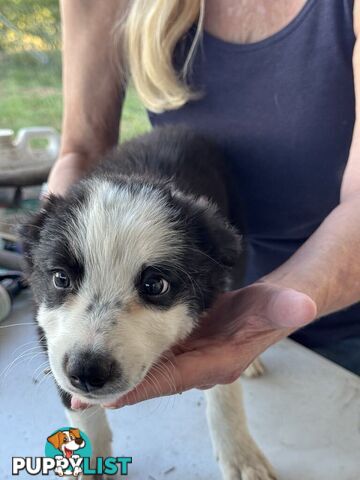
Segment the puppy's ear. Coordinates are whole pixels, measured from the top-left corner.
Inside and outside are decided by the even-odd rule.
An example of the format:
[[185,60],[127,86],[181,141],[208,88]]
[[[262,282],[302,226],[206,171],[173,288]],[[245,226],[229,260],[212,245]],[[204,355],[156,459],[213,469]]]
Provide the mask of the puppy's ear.
[[38,212],[25,216],[16,229],[17,236],[22,246],[24,258],[28,268],[31,270],[33,266],[33,250],[38,245],[40,238],[40,233],[49,215],[53,210],[60,197],[53,196],[52,194],[46,201]]
[[56,449],[59,449],[60,445],[61,445],[63,436],[62,432],[57,432],[47,438],[47,441],[53,445]]
[[241,244],[241,236],[227,221],[223,215],[219,213],[218,208],[205,197],[201,197],[196,199],[175,190],[171,190],[171,195],[180,208],[181,216],[185,216],[186,220],[186,230],[193,243],[195,243],[198,249],[216,262],[224,267],[234,267],[242,251]]
[[242,250],[241,243],[241,237],[234,227],[218,212],[217,208],[213,205],[205,198],[201,197],[196,203],[197,210],[196,219],[198,227],[197,237],[199,248],[216,261],[226,267],[233,267],[237,262]]

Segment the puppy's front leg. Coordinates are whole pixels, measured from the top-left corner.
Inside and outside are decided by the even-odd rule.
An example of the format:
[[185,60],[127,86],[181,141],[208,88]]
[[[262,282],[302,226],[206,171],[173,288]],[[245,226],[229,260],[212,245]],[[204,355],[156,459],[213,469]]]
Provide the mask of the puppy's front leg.
[[275,474],[271,466],[262,453],[251,436],[248,429],[243,404],[241,383],[237,381],[229,385],[218,385],[206,391],[205,394],[207,402],[207,417],[214,450],[221,469],[224,480],[275,480]]
[[[66,408],[66,412],[69,422],[69,426],[80,429],[82,431],[89,437],[92,448],[92,454],[93,458],[102,457],[104,458],[112,456],[112,450],[111,445],[112,439],[112,435],[104,409],[99,406],[94,406],[82,411],[76,411]],[[84,480],[94,478],[98,479],[103,478],[98,476],[83,476]]]

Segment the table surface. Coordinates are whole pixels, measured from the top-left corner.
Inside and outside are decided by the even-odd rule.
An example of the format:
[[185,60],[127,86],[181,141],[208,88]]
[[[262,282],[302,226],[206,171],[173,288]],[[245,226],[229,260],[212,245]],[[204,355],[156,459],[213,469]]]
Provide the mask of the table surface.
[[[261,356],[268,372],[261,379],[243,379],[250,429],[277,471],[279,480],[360,480],[360,379],[354,375],[289,340],[284,340],[266,352]],[[118,411],[108,412],[114,433],[114,454],[133,456],[129,478],[143,480],[170,480],[181,479],[212,480],[221,479],[213,456],[206,424],[203,394],[195,390],[182,395],[153,400]],[[12,316],[0,325],[0,423],[3,434],[0,443],[0,476],[1,480],[11,478],[11,456],[43,456],[46,436],[67,423],[52,380],[43,376],[45,357],[35,349],[14,363],[6,374],[2,373],[23,351],[36,345],[36,331],[34,325],[3,326],[32,322],[30,296],[26,292],[15,305]],[[37,478],[23,473],[19,478]]]

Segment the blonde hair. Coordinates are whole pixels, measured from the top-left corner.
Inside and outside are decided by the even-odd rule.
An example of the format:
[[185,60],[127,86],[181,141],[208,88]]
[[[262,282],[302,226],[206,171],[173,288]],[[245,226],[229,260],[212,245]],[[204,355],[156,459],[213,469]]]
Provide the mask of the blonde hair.
[[[200,94],[191,90],[185,79],[201,35],[204,15],[204,0],[130,0],[130,7],[121,25],[121,39],[124,49],[124,55],[128,73],[131,78],[139,96],[145,107],[154,112],[159,112],[179,108],[191,99],[197,98]],[[197,27],[195,36],[183,66],[180,71],[176,71],[173,64],[173,56],[176,45],[196,21]]]

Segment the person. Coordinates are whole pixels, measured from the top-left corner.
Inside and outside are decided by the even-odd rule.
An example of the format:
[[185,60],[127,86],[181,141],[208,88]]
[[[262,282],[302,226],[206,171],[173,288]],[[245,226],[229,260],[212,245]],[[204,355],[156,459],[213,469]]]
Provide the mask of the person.
[[[360,238],[360,128],[355,115],[360,107],[357,93],[360,87],[360,47],[355,38],[360,26],[359,0],[258,0],[251,2],[244,0],[134,0],[130,1],[62,0],[64,104],[63,131],[61,152],[49,178],[49,191],[63,195],[69,186],[91,169],[101,154],[117,144],[121,111],[129,73],[153,125],[183,123],[198,131],[209,133],[222,145],[233,170],[232,201],[232,221],[246,230],[247,261],[244,282],[241,288],[221,295],[209,313],[207,323],[219,326],[218,334],[208,337],[204,326],[203,335],[174,349],[171,365],[174,385],[154,370],[156,380],[143,389],[137,388],[109,406],[114,408],[155,396],[171,394],[195,387],[202,388],[234,381],[257,356],[274,343],[291,334],[294,339],[359,374],[360,370],[360,266],[359,256]],[[116,68],[115,55],[120,57],[121,70]],[[114,42],[114,32],[120,32],[119,43]],[[81,403],[74,399],[73,408],[82,408]]]

